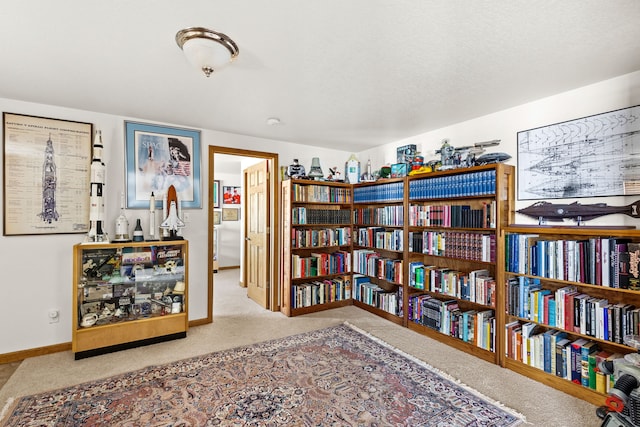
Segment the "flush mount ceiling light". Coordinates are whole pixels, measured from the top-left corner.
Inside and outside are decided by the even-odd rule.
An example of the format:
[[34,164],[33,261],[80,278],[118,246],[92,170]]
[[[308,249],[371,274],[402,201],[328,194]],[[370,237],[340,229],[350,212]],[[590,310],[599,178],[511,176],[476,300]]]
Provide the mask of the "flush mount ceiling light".
[[233,61],[239,55],[239,49],[235,42],[225,34],[201,27],[191,27],[179,31],[176,35],[176,41],[178,45],[182,50],[190,63],[202,71],[208,77],[214,71]]

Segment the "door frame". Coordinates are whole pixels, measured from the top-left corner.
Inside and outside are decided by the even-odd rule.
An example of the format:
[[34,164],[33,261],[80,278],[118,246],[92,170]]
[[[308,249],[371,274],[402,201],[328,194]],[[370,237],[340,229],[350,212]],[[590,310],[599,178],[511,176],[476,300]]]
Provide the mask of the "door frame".
[[[258,158],[270,160],[270,167],[268,173],[271,210],[271,217],[269,226],[269,242],[271,265],[269,280],[271,284],[269,292],[269,310],[274,311],[280,311],[280,286],[278,286],[280,274],[280,264],[279,259],[280,255],[279,246],[280,207],[279,202],[279,184],[277,171],[279,171],[278,154],[274,153],[218,146],[208,146],[208,215],[208,246],[207,250],[208,256],[208,289],[207,316],[206,323],[213,322],[214,275],[213,268],[213,246],[214,214],[213,201],[214,161],[215,154],[223,154]],[[246,216],[243,214],[243,221]]]

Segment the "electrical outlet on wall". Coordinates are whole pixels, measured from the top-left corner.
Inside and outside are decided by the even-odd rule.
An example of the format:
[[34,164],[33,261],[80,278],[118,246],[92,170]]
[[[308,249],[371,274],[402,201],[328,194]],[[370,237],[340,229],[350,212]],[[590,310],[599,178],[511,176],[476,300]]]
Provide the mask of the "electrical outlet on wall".
[[48,313],[49,324],[50,323],[58,323],[60,314],[58,309],[50,309]]

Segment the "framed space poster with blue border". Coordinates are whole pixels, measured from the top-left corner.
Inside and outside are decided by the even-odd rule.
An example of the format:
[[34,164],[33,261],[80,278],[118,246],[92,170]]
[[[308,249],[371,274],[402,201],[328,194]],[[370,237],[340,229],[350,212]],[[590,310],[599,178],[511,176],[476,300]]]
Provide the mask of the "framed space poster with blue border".
[[127,208],[148,208],[152,191],[156,201],[156,207],[161,207],[168,188],[173,185],[176,190],[181,208],[201,208],[201,169],[200,132],[201,131],[125,121]]

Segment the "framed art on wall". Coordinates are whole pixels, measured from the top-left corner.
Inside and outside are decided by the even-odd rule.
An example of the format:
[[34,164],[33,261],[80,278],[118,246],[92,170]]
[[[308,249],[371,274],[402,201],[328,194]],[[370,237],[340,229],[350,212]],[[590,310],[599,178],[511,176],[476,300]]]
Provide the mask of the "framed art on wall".
[[223,204],[241,204],[241,196],[240,191],[241,191],[240,187],[236,186],[223,186]]
[[90,167],[92,156],[93,124],[4,112],[3,117],[3,158],[4,162],[3,177],[3,235],[24,235],[86,233],[89,228]]
[[181,208],[201,208],[200,149],[200,131],[187,129],[132,122],[126,121],[125,129],[127,208],[148,208],[151,191],[155,196],[157,207],[161,207],[168,188],[173,184],[177,193]]
[[218,180],[214,180],[213,189],[213,196],[212,194],[213,200],[213,207],[216,208],[220,208],[220,181]]
[[517,137],[518,159],[517,170],[518,200],[528,200],[633,195],[640,194],[640,142],[640,105],[518,132]]
[[239,211],[241,211],[237,208],[223,208],[222,211],[222,220],[225,221],[238,221],[239,219]]
[[218,210],[217,210],[213,212],[213,219],[214,225],[220,225],[221,223],[221,212]]

